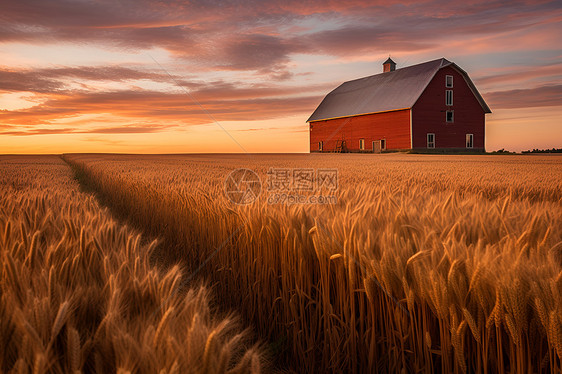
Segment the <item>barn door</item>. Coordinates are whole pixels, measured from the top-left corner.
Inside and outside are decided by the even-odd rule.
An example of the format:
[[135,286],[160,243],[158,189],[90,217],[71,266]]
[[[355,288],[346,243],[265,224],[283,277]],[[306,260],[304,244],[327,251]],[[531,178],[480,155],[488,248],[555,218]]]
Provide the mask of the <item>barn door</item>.
[[373,153],[381,153],[381,141],[379,140],[377,141],[373,141],[372,143],[372,147]]

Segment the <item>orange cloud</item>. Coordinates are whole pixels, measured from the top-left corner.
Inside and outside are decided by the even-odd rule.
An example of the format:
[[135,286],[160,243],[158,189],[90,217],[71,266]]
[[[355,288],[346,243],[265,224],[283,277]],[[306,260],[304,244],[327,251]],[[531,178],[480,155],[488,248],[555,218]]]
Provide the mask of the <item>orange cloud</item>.
[[146,124],[144,125],[127,125],[112,127],[106,127],[89,129],[63,128],[38,128],[26,130],[16,130],[0,131],[0,135],[28,136],[35,135],[73,134],[130,134],[149,133],[160,132],[175,127],[174,125]]
[[[219,93],[212,98],[205,95],[196,103],[191,100],[190,96],[182,93],[174,94],[151,91],[117,91],[98,93],[75,93],[71,95],[52,95],[44,103],[25,109],[9,111],[5,110],[0,111],[0,122],[7,124],[13,124],[23,126],[35,126],[39,124],[51,124],[61,119],[86,114],[99,114],[108,113],[117,118],[152,119],[159,122],[176,121],[188,125],[208,123],[213,121],[206,113],[212,114],[214,118],[220,121],[268,119],[298,113],[306,113],[321,100],[321,95],[292,97],[266,98],[257,96],[244,98],[234,99],[232,93],[226,92],[227,99],[221,98]],[[200,105],[204,107],[206,111],[202,111]]]

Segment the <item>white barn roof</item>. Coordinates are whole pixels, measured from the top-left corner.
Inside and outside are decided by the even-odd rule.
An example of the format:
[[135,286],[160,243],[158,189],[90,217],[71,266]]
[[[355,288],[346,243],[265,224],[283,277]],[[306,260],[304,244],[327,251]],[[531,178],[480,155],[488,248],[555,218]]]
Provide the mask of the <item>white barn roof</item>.
[[375,75],[346,82],[342,84],[328,94],[323,100],[307,121],[308,122],[395,110],[412,108],[434,76],[442,67],[452,66],[464,77],[470,88],[486,113],[491,112],[465,71],[461,69],[455,64],[445,59],[439,59]]

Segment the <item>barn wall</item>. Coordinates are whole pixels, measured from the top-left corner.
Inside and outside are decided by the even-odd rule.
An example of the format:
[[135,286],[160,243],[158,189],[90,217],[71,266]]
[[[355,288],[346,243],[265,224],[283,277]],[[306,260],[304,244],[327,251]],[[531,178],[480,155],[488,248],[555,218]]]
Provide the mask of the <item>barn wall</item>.
[[310,130],[310,151],[314,152],[318,151],[318,142],[324,141],[324,152],[330,152],[335,150],[337,140],[345,140],[347,148],[351,151],[359,151],[359,139],[365,139],[365,151],[372,151],[372,141],[386,139],[386,149],[410,149],[410,110],[400,110],[398,111],[388,112],[329,120],[314,122],[309,124]]
[[[461,74],[451,67],[445,67],[436,74],[414,106],[412,112],[413,147],[426,149],[427,145],[427,133],[435,133],[435,148],[466,148],[466,134],[474,134],[474,149],[484,150],[485,122],[485,113],[478,101],[473,94]],[[453,89],[453,106],[447,106],[445,102],[445,90]],[[454,109],[454,123],[446,123],[446,110]],[[453,88],[445,88],[445,75],[453,75]]]

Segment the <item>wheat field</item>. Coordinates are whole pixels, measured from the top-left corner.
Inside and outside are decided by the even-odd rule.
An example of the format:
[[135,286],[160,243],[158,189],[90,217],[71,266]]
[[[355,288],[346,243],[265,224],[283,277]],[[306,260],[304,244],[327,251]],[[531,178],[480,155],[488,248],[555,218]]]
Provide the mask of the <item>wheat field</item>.
[[159,245],[156,241],[149,242],[138,233],[116,221],[106,209],[101,207],[92,194],[81,191],[70,168],[58,156],[0,156],[0,373],[128,373],[259,373],[263,361],[259,347],[253,345],[233,315],[218,315],[212,306],[208,288],[182,281],[182,272],[178,266],[160,269],[151,264],[149,257]]
[[[174,250],[159,255],[202,270],[218,297],[228,308],[235,308],[260,336],[272,343],[270,349],[301,372],[559,372],[562,349],[562,210],[562,171],[560,158],[508,156],[353,155],[129,156],[67,155],[66,159],[81,176],[82,181],[98,191],[118,213],[153,235],[160,235]],[[240,167],[251,168],[264,180],[270,167],[318,168],[330,167],[339,169],[338,204],[327,205],[270,205],[263,193],[255,203],[247,206],[232,205],[224,196],[223,183],[230,170]]]
[[[3,280],[3,315],[24,315],[41,339],[34,341],[24,323],[14,316],[0,331],[19,343],[2,352],[3,370],[49,363],[55,371],[78,367],[68,365],[74,333],[88,321],[72,316],[85,301],[88,287],[69,276],[60,282],[57,301],[44,302],[51,316],[42,325],[35,321],[37,298],[49,300],[49,273],[54,272],[81,274],[84,280],[95,267],[99,286],[104,283],[99,323],[80,333],[80,365],[84,371],[96,371],[96,357],[110,357],[111,369],[123,366],[126,370],[154,372],[153,368],[171,370],[189,362],[226,362],[212,370],[269,371],[265,357],[273,357],[276,370],[307,373],[438,372],[465,373],[562,373],[562,158],[554,156],[349,155],[73,155],[62,156],[67,165],[53,157],[46,166],[29,159],[25,173],[9,165],[10,160],[0,159],[3,174],[2,203],[8,207],[0,220],[0,232],[4,232],[3,279],[11,262],[41,287],[27,283],[20,287]],[[243,167],[255,171],[265,186],[271,168],[338,169],[336,204],[271,204],[265,187],[252,205],[235,205],[225,195],[225,180],[232,170]],[[42,227],[43,250],[50,254],[65,237],[65,252],[81,258],[84,250],[92,252],[86,262],[38,256],[33,239],[35,228],[20,229],[22,223]],[[55,207],[50,209],[83,228],[75,238],[66,226],[37,213],[38,195]],[[118,304],[131,287],[162,291],[150,299],[134,297]],[[169,295],[184,279],[194,284],[171,304],[163,295]],[[69,316],[63,332],[52,327],[66,299]],[[131,322],[130,305],[138,305],[142,326]],[[197,325],[202,327],[194,347],[186,328]],[[130,239],[137,231],[147,238],[158,238],[158,245]],[[194,307],[176,307],[196,298],[204,312],[194,312]],[[165,305],[156,317],[145,315],[156,303]],[[30,272],[27,257],[41,258]],[[219,317],[230,311],[242,321]],[[193,316],[203,314],[205,323],[193,323]],[[94,193],[79,191],[72,172],[81,185]],[[209,294],[219,307],[209,311]],[[107,217],[111,214],[129,226],[124,227]],[[103,262],[95,256],[110,247]],[[139,361],[146,351],[151,351],[149,362]],[[122,236],[104,233],[111,227]],[[172,343],[155,344],[155,337]],[[244,326],[254,333],[240,335]],[[31,296],[18,301],[18,292]],[[195,285],[203,280],[210,290]],[[46,227],[60,227],[51,234]],[[171,320],[179,308],[182,315]],[[109,207],[110,213],[94,199]]]

